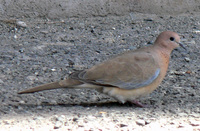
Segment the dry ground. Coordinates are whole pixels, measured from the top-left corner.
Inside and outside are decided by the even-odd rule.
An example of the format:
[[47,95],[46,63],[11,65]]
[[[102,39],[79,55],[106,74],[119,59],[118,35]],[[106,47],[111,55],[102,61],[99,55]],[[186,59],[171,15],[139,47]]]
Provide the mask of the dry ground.
[[[1,20],[0,23],[0,73],[0,130],[79,130],[156,130],[161,128],[167,130],[195,130],[200,131],[200,42],[200,15],[196,14],[185,14],[177,16],[162,16],[131,13],[126,16],[115,16],[88,18],[72,18],[60,20],[57,19],[49,20],[45,18],[37,19],[26,18],[20,20],[25,22],[28,26],[22,27],[9,20]],[[40,84],[59,80],[65,77],[70,73],[76,70],[87,68],[112,56],[128,50],[144,46],[149,42],[154,41],[158,34],[164,30],[169,30],[177,32],[181,35],[182,41],[189,50],[180,49],[172,53],[169,70],[166,77],[159,88],[149,96],[140,101],[152,106],[148,108],[140,108],[127,104],[122,105],[118,103],[113,99],[92,90],[72,90],[60,89],[24,95],[18,95],[17,92]]]

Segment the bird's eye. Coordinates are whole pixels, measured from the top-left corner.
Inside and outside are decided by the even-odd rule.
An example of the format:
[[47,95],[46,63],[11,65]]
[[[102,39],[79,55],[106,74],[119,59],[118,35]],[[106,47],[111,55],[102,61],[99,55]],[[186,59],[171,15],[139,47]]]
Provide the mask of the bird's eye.
[[170,37],[170,40],[173,41],[176,39],[174,37]]

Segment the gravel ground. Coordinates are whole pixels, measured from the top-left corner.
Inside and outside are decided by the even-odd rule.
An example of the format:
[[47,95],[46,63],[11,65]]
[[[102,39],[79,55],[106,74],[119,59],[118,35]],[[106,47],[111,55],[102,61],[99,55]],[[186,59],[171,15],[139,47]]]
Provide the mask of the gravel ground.
[[[12,20],[0,20],[0,59],[0,130],[38,130],[137,130],[156,130],[161,128],[167,130],[191,130],[200,131],[200,42],[200,15],[196,14],[184,14],[177,16],[162,15],[164,16],[131,13],[126,16],[116,16],[85,18],[72,18],[60,20],[56,19],[50,20],[46,18],[34,19],[29,18],[19,19],[28,25]],[[182,41],[188,49],[188,52],[181,48],[177,51],[173,51],[167,76],[157,90],[147,97],[140,100],[140,101],[151,106],[148,108],[139,108],[129,104],[121,104],[109,97],[92,90],[74,90],[60,89],[36,93],[32,94],[18,95],[17,92],[40,84],[59,80],[68,76],[73,71],[91,67],[93,65],[122,52],[144,46],[148,43],[153,42],[159,33],[166,30],[176,31],[181,35]]]

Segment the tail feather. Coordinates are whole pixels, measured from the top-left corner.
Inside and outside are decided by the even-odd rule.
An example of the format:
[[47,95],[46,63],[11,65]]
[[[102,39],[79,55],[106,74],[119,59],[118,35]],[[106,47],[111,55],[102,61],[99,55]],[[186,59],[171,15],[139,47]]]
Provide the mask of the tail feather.
[[60,82],[53,82],[51,83],[45,84],[38,86],[25,90],[18,93],[19,94],[31,93],[40,91],[53,89],[60,88],[64,88],[58,83]]
[[81,82],[76,80],[70,79],[64,79],[66,80],[62,80],[58,82],[54,82],[41,85],[34,87],[17,93],[20,94],[32,93],[41,91],[46,90],[56,89],[61,88],[69,88],[74,86],[75,85],[83,84]]

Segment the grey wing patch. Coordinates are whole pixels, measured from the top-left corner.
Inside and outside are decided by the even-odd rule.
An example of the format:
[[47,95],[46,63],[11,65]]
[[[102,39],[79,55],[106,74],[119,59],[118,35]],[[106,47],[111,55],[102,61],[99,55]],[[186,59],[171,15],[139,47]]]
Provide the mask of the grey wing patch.
[[[154,74],[154,75],[150,77],[150,78],[139,83],[135,83],[134,80],[133,80],[129,82],[127,82],[119,81],[111,85],[116,86],[122,89],[126,89],[131,90],[129,89],[134,89],[149,85],[150,84],[158,77],[160,73],[160,69],[157,69]],[[96,83],[97,82],[101,83],[101,79],[99,82],[97,79]]]

